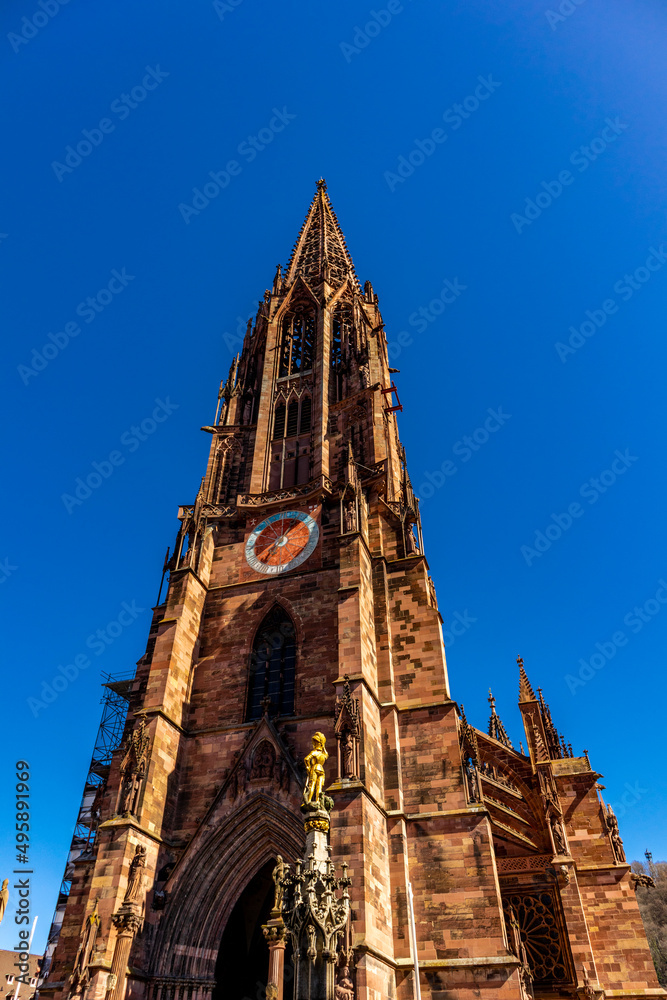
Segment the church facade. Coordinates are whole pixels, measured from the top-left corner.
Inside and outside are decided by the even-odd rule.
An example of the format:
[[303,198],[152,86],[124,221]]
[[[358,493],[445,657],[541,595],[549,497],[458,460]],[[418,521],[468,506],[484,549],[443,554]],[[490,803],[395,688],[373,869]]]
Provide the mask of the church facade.
[[[286,269],[278,268],[221,391],[204,478],[193,504],[181,507],[166,596],[154,610],[148,641],[131,686],[124,738],[94,804],[95,835],[77,859],[59,940],[42,996],[60,1000],[259,1000],[267,997],[351,1000],[580,998],[586,1000],[661,996],[634,893],[637,881],[626,860],[615,816],[602,800],[596,769],[559,736],[541,691],[536,694],[521,660],[517,672],[526,746],[513,747],[492,701],[488,729],[475,729],[450,694],[435,588],[424,551],[419,513],[397,428],[398,403],[377,294],[358,280],[324,182],[320,181]],[[314,914],[324,898],[341,926],[322,945],[315,915],[303,951],[291,929],[303,900],[302,859],[321,871],[322,897],[309,896]],[[327,968],[323,979],[311,978],[307,962]],[[303,814],[310,795],[318,814]],[[345,878],[331,874],[344,862]]]

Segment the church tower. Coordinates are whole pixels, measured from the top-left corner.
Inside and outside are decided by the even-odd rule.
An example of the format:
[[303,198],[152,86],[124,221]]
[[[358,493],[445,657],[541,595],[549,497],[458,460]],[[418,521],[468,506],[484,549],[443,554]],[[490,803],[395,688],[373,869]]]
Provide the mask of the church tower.
[[[267,995],[269,957],[265,929],[274,913],[274,867],[304,857],[303,762],[315,734],[327,740],[324,793],[332,800],[330,842],[332,859],[349,865],[350,918],[345,931],[345,975],[330,978],[337,1000],[566,997],[593,1000],[660,996],[614,814],[600,800],[599,774],[558,735],[541,692],[537,698],[520,662],[520,704],[527,748],[514,749],[492,699],[488,733],[473,727],[450,695],[435,589],[425,555],[419,513],[397,428],[398,403],[377,296],[368,280],[362,289],[322,179],[285,269],[278,267],[220,393],[206,472],[193,504],[181,506],[166,595],[154,610],[147,646],[129,690],[125,733],[90,812],[93,834],[73,864],[72,884],[44,996],[58,1000],[260,1000]],[[282,997],[294,995],[288,945]]]

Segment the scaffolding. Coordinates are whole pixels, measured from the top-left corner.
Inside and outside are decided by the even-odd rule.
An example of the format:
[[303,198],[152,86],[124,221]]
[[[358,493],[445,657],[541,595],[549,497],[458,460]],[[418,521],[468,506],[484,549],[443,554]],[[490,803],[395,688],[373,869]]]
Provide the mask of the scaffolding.
[[126,673],[103,674],[102,715],[85,782],[81,801],[45,951],[40,977],[43,982],[48,978],[54,952],[58,941],[73,877],[75,862],[94,848],[97,830],[97,811],[95,807],[108,778],[112,756],[121,744],[127,713],[130,692],[134,675],[134,671]]

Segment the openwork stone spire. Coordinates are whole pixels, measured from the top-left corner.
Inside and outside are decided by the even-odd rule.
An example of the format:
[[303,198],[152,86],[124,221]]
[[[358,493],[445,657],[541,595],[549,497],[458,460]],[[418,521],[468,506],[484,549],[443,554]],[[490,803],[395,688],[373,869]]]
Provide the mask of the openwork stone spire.
[[326,181],[319,179],[317,186],[317,190],[295,244],[286,270],[285,281],[288,286],[300,274],[312,285],[316,285],[325,280],[333,286],[339,286],[349,277],[356,290],[360,292],[360,285],[341,229],[327,193]]

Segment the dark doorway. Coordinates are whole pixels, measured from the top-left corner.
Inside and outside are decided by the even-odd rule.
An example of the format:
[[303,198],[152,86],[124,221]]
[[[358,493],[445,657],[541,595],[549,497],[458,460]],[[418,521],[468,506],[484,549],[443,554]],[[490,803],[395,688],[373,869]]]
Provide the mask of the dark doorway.
[[[262,930],[262,925],[268,921],[274,898],[274,886],[272,874],[275,863],[272,859],[248,883],[232,912],[222,937],[215,974],[217,984],[211,1000],[263,1000],[267,983],[269,962],[269,952]],[[284,1000],[292,1000],[291,957],[286,953],[285,960],[286,972],[284,988]]]

